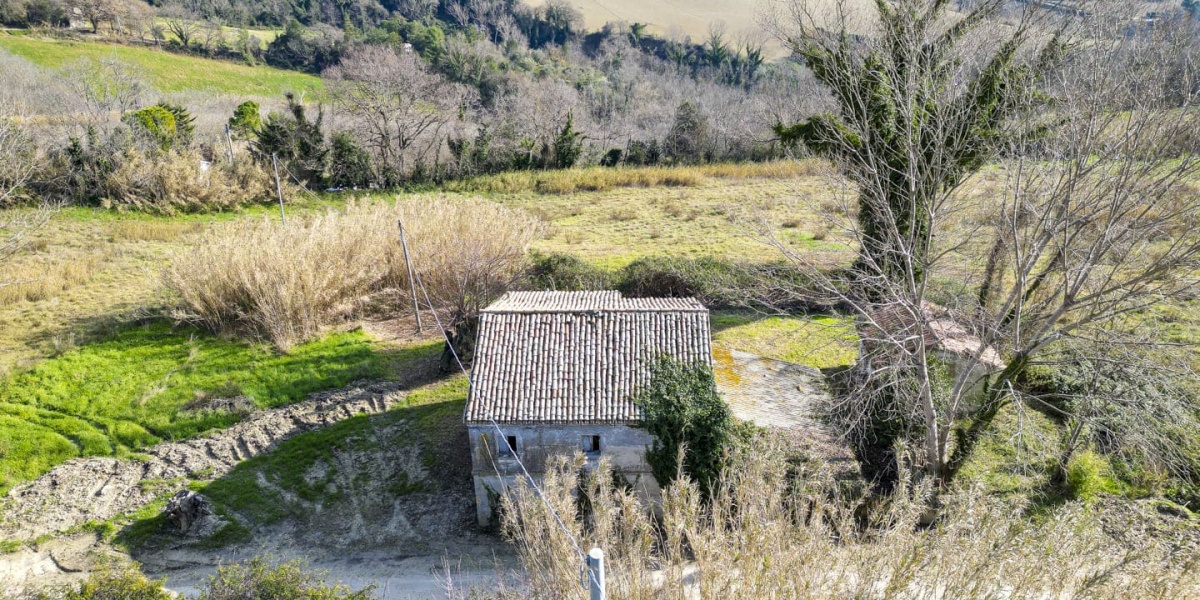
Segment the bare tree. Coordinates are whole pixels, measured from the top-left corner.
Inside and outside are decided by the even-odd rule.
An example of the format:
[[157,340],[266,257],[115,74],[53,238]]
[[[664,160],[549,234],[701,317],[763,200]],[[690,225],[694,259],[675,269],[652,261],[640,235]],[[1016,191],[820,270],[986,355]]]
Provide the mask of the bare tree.
[[103,58],[99,59],[83,58],[68,64],[62,70],[63,80],[76,96],[84,101],[89,111],[89,120],[93,124],[106,120],[114,110],[119,114],[136,107],[147,87],[142,73],[132,65],[113,58]]
[[[33,209],[15,209],[8,206],[17,199],[22,188],[31,180],[39,165],[39,156],[33,141],[12,119],[6,106],[0,104],[0,266],[7,265],[11,257],[25,249],[29,244],[31,236],[48,222],[53,212],[52,208],[45,204]],[[0,289],[19,282],[7,277],[0,268]]]
[[31,179],[37,167],[37,150],[32,139],[5,115],[0,114],[0,209],[14,201],[21,190]]
[[385,184],[395,185],[415,163],[438,159],[450,127],[457,121],[460,112],[475,101],[468,88],[451,83],[442,76],[429,70],[414,53],[398,53],[387,47],[369,46],[357,50],[323,75],[339,108],[351,119],[361,138],[373,154],[377,166],[386,179]]
[[[1021,389],[1029,367],[1064,352],[1070,339],[1112,345],[1128,340],[1112,333],[1114,323],[1160,302],[1189,293],[1195,283],[1188,273],[1200,255],[1200,198],[1187,190],[1196,170],[1195,147],[1171,154],[1160,152],[1162,142],[1186,136],[1194,117],[1190,110],[1166,111],[1157,69],[1130,69],[1149,49],[1146,36],[1124,35],[1132,21],[1116,2],[1097,0],[1072,21],[1070,35],[1047,14],[1027,8],[1006,20],[999,0],[976,3],[968,15],[948,15],[946,0],[906,0],[878,4],[870,36],[851,35],[862,26],[845,3],[819,19],[804,0],[793,0],[786,5],[789,27],[776,27],[832,93],[840,112],[778,130],[783,138],[832,159],[843,175],[843,213],[855,217],[831,223],[860,251],[853,267],[836,275],[820,271],[802,254],[781,247],[857,317],[863,352],[839,411],[851,428],[865,435],[879,435],[880,426],[913,445],[918,466],[939,485],[953,477],[1003,406],[1039,401]],[[1003,181],[997,190],[979,195],[970,176],[990,160],[999,160]],[[1162,425],[1161,415],[1177,413],[1159,402],[1140,413],[1147,425]]]
[[198,32],[201,45],[205,53],[213,53],[219,50],[226,42],[224,32],[220,24],[210,20],[205,20],[199,26]]
[[498,142],[497,151],[509,154],[516,158],[515,164],[535,165],[542,164],[542,156],[553,147],[555,139],[569,118],[573,118],[575,128],[586,132],[591,126],[584,118],[580,94],[570,85],[562,81],[537,81],[527,79],[520,80],[515,90],[498,101],[495,109],[489,117],[489,127],[504,139]]
[[94,33],[99,33],[99,26],[103,23],[112,23],[121,9],[118,0],[74,0],[68,4],[67,9],[77,9],[83,18],[91,24]]
[[201,25],[196,14],[179,6],[171,6],[164,9],[160,14],[163,18],[167,31],[174,36],[184,48],[190,47],[193,40],[201,31]]

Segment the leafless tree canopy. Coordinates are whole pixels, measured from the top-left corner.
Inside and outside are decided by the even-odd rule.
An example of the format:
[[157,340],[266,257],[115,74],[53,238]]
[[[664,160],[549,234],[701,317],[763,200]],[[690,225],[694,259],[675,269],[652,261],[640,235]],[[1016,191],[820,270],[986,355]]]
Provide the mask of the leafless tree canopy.
[[[475,104],[475,97],[467,87],[450,83],[441,75],[430,71],[420,58],[410,52],[397,52],[388,47],[369,46],[358,50],[324,74],[337,104],[350,120],[350,125],[372,153],[377,167],[393,172],[395,178],[405,174],[409,165],[416,162],[432,162],[441,150],[450,128],[458,122],[460,113]],[[398,183],[398,179],[388,179],[392,184]]]
[[[1191,182],[1196,173],[1195,96],[1168,81],[1168,72],[1148,65],[1185,49],[1171,46],[1163,33],[1128,34],[1135,13],[1119,2],[1095,1],[1064,25],[1057,15],[1027,9],[1012,14],[995,9],[964,16],[942,12],[928,39],[884,25],[862,39],[843,34],[852,15],[844,6],[832,31],[818,25],[806,1],[794,0],[786,13],[796,19],[787,39],[870,61],[875,52],[914,58],[876,66],[921,64],[915,53],[941,51],[936,40],[979,17],[974,30],[929,64],[960,71],[942,89],[922,89],[920,69],[881,70],[879,88],[900,102],[874,107],[878,99],[845,95],[863,88],[844,79],[861,72],[862,62],[832,60],[823,64],[840,107],[841,125],[816,142],[842,144],[831,155],[854,185],[841,185],[846,219],[831,223],[863,249],[854,268],[834,276],[819,272],[793,251],[789,255],[857,314],[864,353],[841,414],[862,433],[883,422],[895,423],[920,451],[917,463],[940,482],[953,476],[1002,407],[1038,404],[1021,386],[1031,368],[1067,356],[1098,361],[1117,355],[1115,348],[1147,347],[1163,340],[1145,329],[1141,313],[1164,300],[1191,295],[1200,244],[1200,199]],[[1055,69],[1019,71],[1038,75],[1029,87],[1010,84],[995,101],[1026,109],[1010,111],[994,124],[1002,134],[986,138],[997,145],[962,147],[964,126],[977,121],[979,88],[1003,52],[1038,65],[1047,39],[1064,41]],[[1160,429],[1193,415],[1182,396],[1166,393],[1151,403],[1125,407],[1131,420]],[[948,3],[934,0],[904,0],[887,6],[916,15],[934,14]],[[904,161],[873,153],[875,136],[893,136],[900,141],[887,149],[908,156]],[[909,124],[898,133],[881,128],[896,122]],[[1097,411],[1081,410],[1069,416],[1086,419]],[[878,109],[895,111],[891,121],[879,117]],[[986,177],[973,176],[989,159]],[[897,195],[912,201],[897,208]]]
[[88,110],[88,118],[91,123],[106,121],[114,112],[119,115],[138,107],[148,87],[144,76],[136,67],[112,58],[93,59],[85,58],[68,64],[62,68],[63,80],[76,97],[83,100]]

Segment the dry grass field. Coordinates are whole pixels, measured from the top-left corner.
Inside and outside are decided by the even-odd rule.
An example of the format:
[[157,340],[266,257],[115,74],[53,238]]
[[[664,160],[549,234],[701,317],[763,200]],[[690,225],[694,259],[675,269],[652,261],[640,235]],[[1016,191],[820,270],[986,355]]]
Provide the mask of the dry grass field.
[[[497,202],[531,212],[547,224],[545,236],[534,244],[535,251],[572,253],[600,266],[619,267],[644,256],[714,257],[759,262],[778,260],[781,254],[758,234],[764,222],[779,239],[837,262],[849,254],[824,228],[821,216],[811,210],[828,191],[826,178],[816,174],[783,179],[695,177],[681,170],[675,176],[695,184],[631,188],[615,187],[602,191],[544,195],[529,187],[514,187],[514,192],[486,194]],[[27,282],[0,289],[0,374],[25,368],[91,340],[122,321],[162,309],[169,301],[162,285],[162,270],[174,254],[188,251],[208,228],[233,219],[258,219],[275,214],[271,208],[261,207],[235,213],[166,217],[86,209],[62,210],[33,240],[31,251],[0,267],[0,278]],[[340,207],[348,198],[332,197],[288,209],[300,213]],[[392,202],[394,194],[362,199]],[[449,195],[476,195],[466,191]]]

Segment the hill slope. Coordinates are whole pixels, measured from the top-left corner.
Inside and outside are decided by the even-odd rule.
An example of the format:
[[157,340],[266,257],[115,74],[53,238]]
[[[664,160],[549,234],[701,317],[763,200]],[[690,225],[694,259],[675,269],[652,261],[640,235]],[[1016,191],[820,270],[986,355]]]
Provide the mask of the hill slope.
[[22,57],[41,67],[57,68],[76,59],[113,57],[144,69],[156,88],[164,92],[193,91],[214,91],[247,96],[278,96],[287,91],[299,91],[322,88],[321,79],[312,75],[264,66],[256,66],[170,53],[147,46],[129,46],[96,42],[82,42],[45,39],[22,35],[0,35],[0,49]]

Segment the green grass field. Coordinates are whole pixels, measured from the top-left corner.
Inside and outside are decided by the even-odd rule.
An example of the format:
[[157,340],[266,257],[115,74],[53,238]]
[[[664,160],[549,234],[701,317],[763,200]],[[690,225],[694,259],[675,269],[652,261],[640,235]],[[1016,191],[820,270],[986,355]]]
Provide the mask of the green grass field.
[[339,333],[296,348],[285,356],[264,347],[221,339],[190,328],[175,329],[161,323],[129,328],[104,341],[85,345],[0,381],[0,494],[16,483],[37,476],[64,460],[78,456],[126,455],[165,439],[181,439],[238,422],[240,414],[206,408],[206,400],[244,396],[254,408],[276,407],[298,401],[313,392],[341,387],[355,380],[387,378],[399,361],[428,354],[429,348],[383,349],[360,331]]
[[713,316],[714,343],[720,345],[774,359],[821,369],[849,366],[857,359],[857,337],[850,319],[827,316],[768,316],[740,313],[718,313]]
[[111,57],[127,62],[143,69],[154,87],[164,92],[197,91],[213,91],[243,96],[276,97],[287,91],[323,90],[320,78],[307,74],[264,66],[252,66],[230,62],[175,54],[145,46],[129,46],[96,42],[53,40],[24,35],[9,35],[0,33],[0,49],[25,58],[38,66],[56,69],[75,60]]

